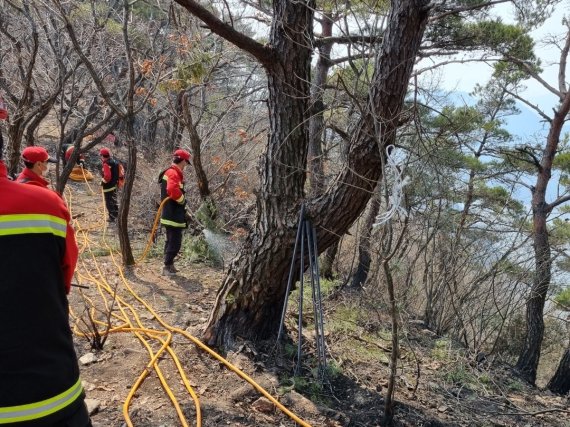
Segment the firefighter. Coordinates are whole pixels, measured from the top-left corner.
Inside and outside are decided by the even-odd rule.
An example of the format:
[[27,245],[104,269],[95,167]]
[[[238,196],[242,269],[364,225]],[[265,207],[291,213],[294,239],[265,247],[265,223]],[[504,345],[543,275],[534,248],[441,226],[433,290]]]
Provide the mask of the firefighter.
[[182,242],[182,232],[187,227],[186,216],[186,203],[183,172],[185,167],[189,164],[191,157],[190,152],[178,148],[173,154],[172,166],[160,173],[159,177],[159,181],[161,189],[161,199],[169,198],[163,208],[161,219],[161,224],[165,227],[166,233],[166,240],[164,250],[164,266],[162,272],[163,275],[172,276],[178,272],[174,265],[174,259],[180,250]]
[[25,148],[22,152],[21,157],[25,167],[17,178],[16,181],[20,183],[25,183],[47,188],[49,183],[45,178],[49,169],[48,163],[56,163],[56,160],[50,158],[48,153],[43,147],[35,146]]
[[[64,148],[63,164],[64,166],[65,167],[70,158],[74,151],[75,147],[72,145],[65,145]],[[82,168],[85,168],[85,156],[82,154],[80,154],[76,162],[76,165]]]
[[120,169],[118,161],[112,157],[109,149],[104,147],[99,152],[102,163],[101,176],[102,174],[101,185],[103,190],[106,207],[108,215],[108,222],[112,223],[116,220],[118,213],[117,191],[119,183]]
[[2,275],[0,289],[0,425],[89,427],[91,423],[84,402],[84,395],[68,317],[69,312],[67,296],[69,292],[78,254],[74,233],[70,223],[70,214],[63,200],[53,191],[32,185],[22,185],[8,180],[6,167],[0,159],[0,269]]

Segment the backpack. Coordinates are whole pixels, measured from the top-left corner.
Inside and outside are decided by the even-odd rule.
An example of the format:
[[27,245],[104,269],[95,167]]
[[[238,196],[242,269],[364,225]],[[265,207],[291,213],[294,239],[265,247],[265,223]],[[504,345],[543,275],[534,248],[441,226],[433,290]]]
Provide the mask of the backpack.
[[126,174],[125,168],[123,162],[119,160],[118,163],[118,179],[117,184],[119,188],[122,188],[124,186],[125,180],[125,172]]
[[109,165],[111,168],[112,179],[111,177],[112,182],[116,183],[117,187],[121,189],[124,185],[125,179],[125,168],[124,163],[120,160],[113,158],[109,159]]

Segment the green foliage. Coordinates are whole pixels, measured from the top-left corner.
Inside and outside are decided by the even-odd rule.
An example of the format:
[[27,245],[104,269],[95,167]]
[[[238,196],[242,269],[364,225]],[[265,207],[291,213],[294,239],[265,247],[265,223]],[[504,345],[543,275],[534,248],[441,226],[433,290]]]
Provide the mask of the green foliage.
[[450,356],[450,346],[451,344],[449,340],[445,338],[442,338],[435,341],[434,346],[431,352],[431,357],[437,360],[447,360]]
[[570,287],[567,287],[567,288],[561,291],[554,297],[554,301],[559,305],[559,308],[568,311],[570,311]]
[[199,262],[214,266],[219,266],[223,265],[223,260],[219,252],[209,244],[203,235],[198,236],[187,239],[183,247],[183,252],[186,258],[190,260],[190,262]]
[[507,389],[512,392],[520,392],[524,389],[523,384],[520,380],[516,379],[511,379],[507,385]]
[[149,2],[132,2],[132,10],[133,14],[142,18],[150,20],[154,20],[158,21],[167,17],[166,11],[161,8],[156,4]]
[[213,199],[209,198],[202,203],[195,213],[195,217],[204,228],[213,232],[220,232],[220,227],[216,221],[217,217],[217,208]]
[[[533,51],[534,43],[531,37],[527,35],[527,29],[520,25],[505,24],[499,19],[492,20],[484,19],[481,13],[473,12],[474,20],[465,19],[459,15],[450,15],[430,26],[426,32],[426,39],[444,49],[453,50],[462,49],[467,51],[488,50],[501,55],[510,55],[526,61],[537,61]],[[475,1],[476,5],[484,2]]]
[[524,205],[520,202],[512,197],[512,195],[504,188],[500,186],[496,186],[490,187],[483,183],[478,183],[476,190],[476,195],[484,204],[488,208],[496,212],[502,212],[505,208],[509,209],[512,213],[520,214],[524,213]]
[[329,81],[329,84],[343,86],[352,89],[353,95],[357,98],[364,99],[368,93],[370,85],[370,82],[374,72],[374,64],[370,61],[358,59],[351,62],[351,65],[339,67],[335,70]]
[[536,58],[533,52],[534,46],[534,41],[527,33],[525,28],[519,26],[503,24],[500,20],[494,21],[484,21],[466,24],[464,28],[465,34],[465,40],[471,38],[472,45],[486,47],[500,54],[507,54],[526,61],[534,61]]
[[517,0],[517,6],[514,10],[517,20],[529,30],[537,28],[543,24],[547,18],[551,16],[555,5],[559,4],[562,0]]
[[551,244],[556,245],[562,245],[570,243],[570,223],[563,220],[559,218],[555,218],[552,222],[549,228],[550,235],[551,239]]
[[446,372],[443,376],[444,380],[450,383],[463,386],[475,383],[475,377],[469,369],[465,367],[462,363],[457,363],[451,370]]
[[91,252],[92,256],[98,257],[105,256],[109,256],[111,253],[111,249],[110,249],[106,247],[100,247],[93,249]]
[[202,83],[203,80],[209,72],[213,63],[213,58],[212,53],[198,50],[192,50],[191,53],[187,59],[183,61],[179,61],[176,65],[175,75],[181,85],[181,88],[187,88],[196,84]]
[[327,398],[325,398],[324,387],[321,382],[312,378],[297,376],[293,376],[282,380],[279,390],[279,394],[284,394],[292,390],[294,390],[303,395],[308,396],[309,399],[314,402],[318,402],[327,404]]
[[331,333],[336,332],[346,335],[354,333],[357,330],[359,317],[358,312],[355,308],[351,306],[338,306],[336,310],[333,318],[327,318],[327,328]]

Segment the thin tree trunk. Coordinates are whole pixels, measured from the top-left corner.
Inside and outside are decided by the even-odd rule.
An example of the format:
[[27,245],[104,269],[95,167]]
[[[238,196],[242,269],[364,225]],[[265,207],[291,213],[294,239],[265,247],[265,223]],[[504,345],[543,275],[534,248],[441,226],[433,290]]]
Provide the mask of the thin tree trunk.
[[370,201],[370,206],[366,218],[363,231],[360,237],[358,246],[359,254],[357,267],[351,281],[351,287],[359,289],[364,285],[368,277],[371,261],[371,244],[372,228],[379,211],[381,205],[379,196],[377,192],[375,192]]
[[538,175],[532,198],[533,222],[533,242],[535,261],[535,273],[526,308],[526,323],[527,331],[524,344],[516,365],[517,370],[523,378],[531,384],[535,384],[537,369],[539,362],[544,331],[544,321],[543,317],[544,307],[551,278],[551,269],[552,263],[547,222],[548,217],[554,207],[561,203],[566,199],[559,199],[549,205],[546,201],[546,192],[551,176],[552,167],[559,143],[562,127],[570,110],[570,93],[566,93],[561,100],[560,106],[554,113],[542,158],[538,167]]
[[396,380],[399,352],[398,310],[395,295],[393,279],[388,259],[382,261],[383,272],[384,271],[389,298],[390,312],[392,327],[392,348],[390,360],[390,372],[388,386],[385,399],[383,425],[386,426],[394,426],[394,392],[396,384]]
[[130,243],[130,239],[128,231],[128,219],[130,208],[130,202],[133,185],[135,178],[137,163],[137,148],[134,137],[133,121],[131,116],[126,119],[126,143],[128,151],[128,167],[126,171],[125,182],[120,197],[119,211],[117,220],[118,224],[119,243],[121,248],[122,262],[124,266],[131,266],[135,264],[135,261]]
[[200,196],[203,201],[209,200],[207,201],[215,207],[215,203],[211,196],[208,178],[203,166],[201,158],[201,145],[202,141],[196,129],[192,116],[190,108],[190,93],[187,90],[182,96],[182,109],[184,121],[190,137],[190,143],[192,150],[192,160],[194,172],[196,176]]
[[335,275],[333,269],[333,265],[336,258],[340,243],[340,240],[334,244],[327,249],[325,253],[321,258],[321,265],[320,272],[322,277],[328,280],[333,280]]
[[[325,85],[327,81],[328,72],[331,66],[330,58],[333,42],[326,42],[318,50],[318,58],[315,75],[312,82],[313,86],[312,101],[312,112],[309,123],[309,144],[308,159],[310,175],[309,176],[309,182],[312,196],[321,194],[325,187],[323,150],[322,150],[324,130],[324,119],[323,114],[325,109],[324,102],[324,97]],[[324,12],[321,20],[322,38],[332,37],[333,19],[330,13]]]

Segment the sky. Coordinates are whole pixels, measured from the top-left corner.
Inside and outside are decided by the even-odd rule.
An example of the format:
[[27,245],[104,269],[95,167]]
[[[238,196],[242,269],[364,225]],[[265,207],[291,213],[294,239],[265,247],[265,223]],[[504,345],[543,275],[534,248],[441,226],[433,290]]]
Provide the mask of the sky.
[[[544,38],[550,35],[564,35],[565,29],[561,22],[564,16],[570,16],[570,0],[564,0],[557,8],[555,12],[541,27],[531,33],[536,45],[535,53],[541,58],[544,71],[541,76],[545,80],[557,88],[557,65],[560,53],[557,47],[545,42]],[[446,65],[440,72],[439,78],[441,87],[445,90],[467,94],[471,92],[477,83],[484,84],[491,76],[492,70],[490,65],[482,63],[469,63],[467,64],[454,64]],[[524,135],[544,131],[544,127],[539,116],[527,106],[520,104],[519,108],[523,111],[520,115],[509,120],[509,125],[519,134]],[[557,104],[557,98],[539,83],[533,80],[529,80],[524,84],[528,87],[524,92],[524,96],[549,114]],[[511,5],[500,5],[495,7],[495,14],[501,18],[506,23],[513,22],[514,18]]]

